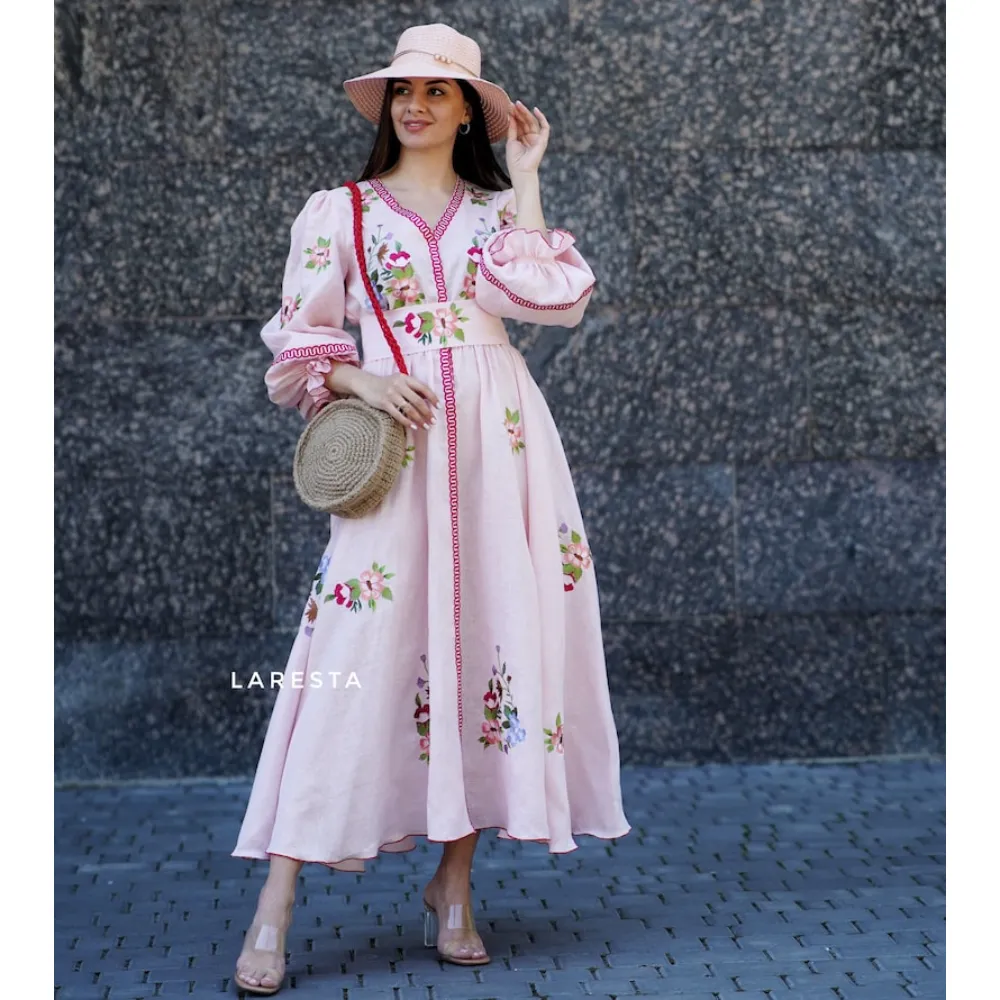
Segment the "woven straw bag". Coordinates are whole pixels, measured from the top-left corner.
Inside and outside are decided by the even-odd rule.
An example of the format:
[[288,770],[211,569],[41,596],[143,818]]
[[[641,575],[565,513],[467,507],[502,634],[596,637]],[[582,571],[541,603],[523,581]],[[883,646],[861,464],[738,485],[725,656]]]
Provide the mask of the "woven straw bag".
[[[312,509],[346,518],[360,518],[375,510],[392,488],[401,469],[406,447],[406,432],[402,425],[387,413],[355,397],[336,399],[327,404],[308,422],[297,443],[293,463],[293,480],[301,500]],[[361,193],[356,184],[350,181],[345,184],[351,191],[354,210],[354,239],[359,268],[374,310],[400,372],[408,374],[403,356],[382,312],[366,269],[363,246]]]

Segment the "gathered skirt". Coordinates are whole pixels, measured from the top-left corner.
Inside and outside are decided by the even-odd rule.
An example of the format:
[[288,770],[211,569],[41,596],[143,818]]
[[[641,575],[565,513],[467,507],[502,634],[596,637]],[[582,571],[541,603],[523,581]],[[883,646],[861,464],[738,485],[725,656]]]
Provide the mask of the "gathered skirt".
[[[444,843],[482,829],[499,829],[499,837],[542,842],[554,853],[575,850],[577,835],[618,838],[630,830],[621,801],[618,741],[608,688],[595,568],[567,460],[548,405],[519,351],[510,345],[488,344],[426,350],[407,357],[410,373],[432,387],[443,403],[430,430],[408,431],[407,456],[391,491],[377,510],[357,521],[331,517],[329,541],[320,556],[275,701],[233,857],[262,858],[275,854],[356,872],[381,851],[410,851],[417,836]],[[384,376],[396,370],[391,357],[365,362],[364,369]]]

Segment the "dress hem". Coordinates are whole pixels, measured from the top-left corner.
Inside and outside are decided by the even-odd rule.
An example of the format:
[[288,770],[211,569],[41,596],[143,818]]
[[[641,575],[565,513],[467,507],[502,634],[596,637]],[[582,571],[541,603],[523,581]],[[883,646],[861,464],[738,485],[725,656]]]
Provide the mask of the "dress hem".
[[[447,840],[436,840],[429,837],[426,832],[415,832],[388,840],[381,844],[376,854],[363,856],[351,855],[335,860],[299,857],[279,851],[265,851],[249,849],[231,851],[230,856],[253,860],[268,860],[272,856],[284,857],[304,863],[322,864],[331,867],[347,864],[351,862],[363,862],[380,858],[383,854],[402,854],[409,853],[416,849],[416,843],[404,849],[394,850],[387,849],[392,845],[400,843],[412,837],[423,837],[430,843],[449,843],[458,838]],[[531,843],[551,843],[552,837],[519,837],[506,833],[506,828],[501,826],[476,827],[473,832],[480,832],[486,830],[500,830],[507,834],[500,839]],[[591,831],[571,831],[570,837],[592,837],[603,840],[614,840],[626,836],[633,828],[629,824],[623,831],[611,834],[599,833]],[[580,849],[580,845],[575,845],[565,850],[559,851],[550,849],[550,854],[568,854]],[[348,869],[348,873],[359,873],[353,869]]]

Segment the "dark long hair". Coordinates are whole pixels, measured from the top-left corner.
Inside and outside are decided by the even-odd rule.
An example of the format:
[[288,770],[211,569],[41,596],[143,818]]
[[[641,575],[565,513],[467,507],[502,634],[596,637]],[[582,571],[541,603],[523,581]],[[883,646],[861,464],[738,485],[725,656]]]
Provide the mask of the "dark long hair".
[[[481,99],[473,86],[460,78],[457,82],[472,108],[471,128],[468,134],[457,133],[453,153],[453,166],[457,174],[470,184],[485,190],[503,190],[511,187],[510,178],[497,160],[489,140]],[[395,132],[391,116],[392,95],[396,80],[389,79],[386,86],[377,133],[366,165],[357,180],[368,180],[388,170],[398,162],[402,146]]]

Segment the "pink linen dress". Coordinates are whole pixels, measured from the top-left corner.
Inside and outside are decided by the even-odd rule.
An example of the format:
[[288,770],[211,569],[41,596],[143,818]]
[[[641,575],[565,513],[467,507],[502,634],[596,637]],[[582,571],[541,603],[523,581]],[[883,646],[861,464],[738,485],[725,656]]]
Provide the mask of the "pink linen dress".
[[[331,517],[330,536],[306,599],[270,720],[234,856],[264,859],[273,854],[358,872],[381,851],[411,851],[416,836],[443,842],[492,827],[504,838],[544,842],[551,853],[573,851],[577,834],[616,839],[631,830],[622,808],[618,740],[609,697],[594,565],[565,453],[547,403],[505,328],[503,318],[570,327],[579,323],[596,279],[567,232],[518,229],[513,191],[482,191],[459,179],[448,207],[434,228],[398,204],[380,181],[361,182],[367,269],[411,374],[431,387],[443,401],[430,430],[408,431],[408,451],[394,488],[376,511],[357,521]],[[270,399],[309,418],[332,396],[322,381],[333,360],[361,366],[355,338],[344,329],[345,319],[361,329],[365,370],[386,376],[397,369],[365,290],[355,255],[351,191],[343,187],[314,192],[293,224],[280,308],[260,333],[275,357],[264,378]]]

